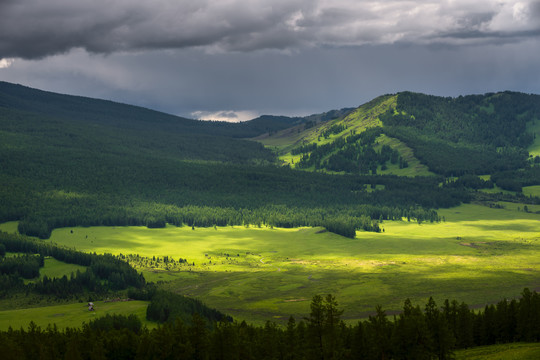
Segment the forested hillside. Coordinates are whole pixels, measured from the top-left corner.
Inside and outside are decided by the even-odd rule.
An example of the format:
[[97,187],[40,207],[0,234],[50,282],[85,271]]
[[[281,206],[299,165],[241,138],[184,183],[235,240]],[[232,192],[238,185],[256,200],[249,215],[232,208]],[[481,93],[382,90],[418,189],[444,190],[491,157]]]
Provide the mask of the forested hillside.
[[[456,192],[442,191],[435,179],[419,179],[405,183],[392,177],[347,177],[299,172],[273,165],[275,155],[258,143],[215,134],[227,134],[227,125],[183,119],[140,108],[105,101],[48,93],[2,82],[0,96],[1,135],[0,162],[2,167],[0,221],[21,220],[19,229],[22,233],[47,238],[53,228],[80,225],[144,225],[161,228],[167,222],[179,225],[201,226],[255,224],[271,226],[323,226],[353,238],[355,229],[379,230],[375,221],[407,217],[423,221],[438,221],[437,215],[432,209],[441,206],[451,206],[467,200],[467,195]],[[343,112],[338,111],[309,118],[313,123]],[[365,191],[366,186],[380,185],[385,189],[374,193]],[[253,121],[267,124],[272,118],[261,119]],[[255,134],[253,125],[247,124],[250,133]]]
[[[537,136],[534,132],[535,124],[540,121],[540,96],[509,92],[481,95],[461,96],[453,99],[408,92],[394,95],[385,95],[361,106],[345,117],[336,119],[292,137],[280,138],[281,158],[300,169],[357,174],[384,174],[391,173],[405,175],[426,174],[426,171],[446,177],[453,177],[465,175],[492,175],[497,185],[507,190],[520,191],[522,186],[537,185],[540,181],[529,172],[535,173],[534,166],[540,164],[540,158],[529,156],[528,148]],[[509,174],[520,169],[520,179],[511,180]],[[408,169],[411,162],[422,164],[414,169]],[[270,138],[262,141],[269,145],[274,141]],[[406,153],[409,148],[413,153]]]
[[[216,121],[199,121],[175,116],[144,108],[103,100],[59,94],[35,89],[0,81],[0,108],[21,111],[26,114],[38,114],[59,120],[65,120],[92,125],[100,124],[123,130],[159,130],[179,136],[191,135],[201,135],[234,138],[251,138],[267,133],[271,133],[300,124],[305,124],[309,127],[316,123],[336,118],[345,114],[353,109],[332,110],[326,113],[300,117],[293,117],[264,115],[252,120],[241,123],[232,123]],[[202,141],[209,147],[208,139],[203,137]],[[181,137],[181,141],[190,140]]]
[[453,98],[444,98],[411,93],[402,93],[398,95],[396,108],[393,112],[387,111],[381,118],[387,134],[405,142],[415,150],[415,155],[433,171],[446,176],[458,176],[466,173],[479,174],[490,174],[499,171],[523,168],[528,157],[527,147],[532,143],[535,135],[526,131],[527,123],[540,121],[540,96],[508,92],[501,93]]
[[[539,106],[534,96],[513,93],[458,99],[445,99],[409,93],[381,97],[353,111],[345,109],[302,118],[262,117],[240,125],[189,120],[137,107],[100,100],[49,93],[7,83],[0,83],[0,183],[0,221],[20,220],[19,229],[22,233],[47,238],[53,228],[82,225],[145,225],[151,227],[163,227],[167,223],[192,226],[247,225],[291,227],[302,226],[321,226],[345,236],[354,237],[356,230],[380,231],[379,221],[406,218],[420,221],[439,221],[436,208],[454,206],[470,200],[471,193],[455,186],[440,186],[445,180],[436,176],[408,178],[375,175],[385,167],[407,168],[408,162],[399,150],[379,143],[382,135],[399,137],[413,148],[415,155],[437,173],[444,175],[514,169],[525,166],[527,157],[524,148],[533,138],[523,130],[527,121],[537,121]],[[314,140],[292,150],[301,159],[296,167],[352,173],[348,176],[298,171],[277,165],[275,154],[257,142],[239,139],[238,136],[270,133],[291,125],[299,132],[308,132]],[[455,108],[456,114],[449,120],[436,114],[443,110],[445,114]],[[497,116],[474,115],[470,109]],[[516,125],[515,131],[509,131],[505,121]],[[453,170],[438,170],[443,163]],[[445,145],[456,150],[441,152]],[[492,128],[495,133],[486,136],[485,131]],[[535,185],[535,179],[520,182]],[[524,178],[535,178],[524,170]]]

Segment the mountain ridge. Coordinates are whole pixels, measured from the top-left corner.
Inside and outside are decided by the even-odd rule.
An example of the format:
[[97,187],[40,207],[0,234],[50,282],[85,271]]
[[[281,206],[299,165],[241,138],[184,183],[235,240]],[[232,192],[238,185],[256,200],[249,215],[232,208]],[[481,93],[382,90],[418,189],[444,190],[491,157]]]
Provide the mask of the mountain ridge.
[[[401,121],[404,115],[394,94],[380,97],[353,111],[344,110],[306,118],[286,129],[291,137],[281,139],[286,148],[288,140],[308,134],[321,145],[301,144],[294,167],[317,172],[300,171],[279,165],[272,145],[233,137],[242,124],[221,124],[191,120],[179,121],[175,117],[107,101],[67,97],[56,94],[51,101],[40,92],[23,89],[26,93],[17,104],[17,94],[1,91],[12,86],[0,83],[0,184],[0,221],[19,221],[19,232],[46,238],[54,228],[81,225],[143,225],[162,228],[166,223],[195,226],[258,225],[287,227],[322,226],[333,232],[354,238],[356,230],[380,231],[379,221],[407,218],[421,221],[439,221],[436,208],[455,206],[472,198],[473,193],[466,189],[446,185],[445,175],[427,171],[420,173],[416,170],[430,165],[429,161],[412,163],[421,148],[408,140],[423,140],[446,145],[430,133],[418,132],[413,125],[408,126],[403,133],[391,134],[385,122]],[[536,173],[525,167],[517,180],[509,172],[497,174],[497,181],[517,192],[524,186],[535,185]],[[498,164],[498,158],[511,159],[519,152],[500,153],[487,146],[486,154]],[[477,188],[491,183],[472,179],[466,179],[458,183]],[[392,170],[427,176],[406,178],[390,175]],[[480,147],[468,147],[455,147],[469,155],[484,150]],[[517,162],[501,169],[514,169],[527,163],[520,156]],[[247,132],[268,131],[260,123]],[[286,126],[292,119],[282,118]],[[276,118],[267,116],[262,122]],[[277,130],[270,138],[280,135]],[[410,137],[397,139],[404,134]]]
[[[264,144],[278,149],[281,159],[293,167],[315,170],[359,172],[401,173],[393,169],[386,171],[391,166],[385,161],[374,159],[384,146],[387,153],[391,151],[385,147],[394,143],[401,144],[390,146],[393,150],[405,146],[412,148],[415,157],[408,156],[408,160],[422,164],[426,167],[414,172],[400,172],[406,175],[437,173],[447,176],[468,173],[482,174],[522,167],[527,157],[527,151],[535,139],[534,123],[540,120],[540,96],[506,91],[481,95],[471,95],[452,98],[408,92],[380,96],[354,110],[345,117],[329,121],[316,128],[302,131],[287,138],[283,133],[260,140]],[[350,152],[352,137],[371,128],[381,128],[381,133],[370,144],[374,151],[369,151],[371,165],[355,168],[351,162],[358,164],[360,149]],[[453,157],[446,166],[432,158],[438,147],[442,148]],[[460,158],[469,158],[469,162],[456,161]],[[499,162],[504,163],[500,167],[489,166]]]
[[[0,81],[0,107],[35,113],[45,113],[51,116],[64,118],[72,120],[83,120],[117,126],[118,128],[135,127],[143,128],[145,125],[158,123],[162,126],[167,126],[168,131],[178,132],[183,131],[202,133],[209,135],[239,138],[251,138],[261,135],[266,132],[274,132],[300,123],[327,120],[324,116],[328,113],[317,114],[301,117],[295,117],[271,115],[262,115],[256,118],[240,123],[232,123],[220,121],[212,121],[192,119],[182,117],[144,107],[107,100],[75,95],[63,94],[33,88],[18,84]],[[330,110],[329,114],[338,114],[351,109]],[[96,108],[102,110],[96,113]]]

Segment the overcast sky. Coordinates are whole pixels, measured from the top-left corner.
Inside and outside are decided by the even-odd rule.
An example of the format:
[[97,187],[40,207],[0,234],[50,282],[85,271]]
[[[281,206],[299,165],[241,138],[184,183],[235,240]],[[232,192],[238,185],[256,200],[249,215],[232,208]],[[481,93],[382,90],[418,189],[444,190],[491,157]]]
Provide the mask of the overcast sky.
[[102,0],[83,1],[63,0],[0,0],[0,79],[50,91],[108,99],[147,107],[186,117],[225,120],[247,120],[260,114],[303,115],[359,105],[379,95],[409,90],[438,95],[451,96],[507,90],[540,93],[540,0],[449,0],[445,1],[393,0],[378,1],[344,0]]

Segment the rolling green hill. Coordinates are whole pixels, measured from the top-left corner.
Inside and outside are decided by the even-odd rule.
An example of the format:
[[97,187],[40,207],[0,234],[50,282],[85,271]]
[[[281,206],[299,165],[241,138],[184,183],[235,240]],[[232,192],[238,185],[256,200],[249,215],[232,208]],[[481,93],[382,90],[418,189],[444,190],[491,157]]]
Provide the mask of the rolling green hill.
[[[396,178],[340,176],[300,172],[275,165],[275,155],[259,143],[233,137],[243,132],[230,129],[249,128],[244,133],[257,134],[268,130],[268,124],[275,120],[279,127],[291,122],[305,130],[325,126],[327,118],[347,114],[347,109],[298,119],[263,117],[244,124],[226,124],[188,120],[141,108],[106,101],[51,93],[6,83],[0,83],[0,181],[3,185],[0,189],[0,222],[20,220],[19,229],[22,233],[47,238],[53,228],[81,225],[144,225],[161,228],[167,223],[202,226],[257,224],[286,227],[299,226],[323,226],[351,237],[356,229],[377,230],[377,220],[410,217],[415,219],[437,221],[433,208],[456,205],[468,198],[467,194],[439,189],[437,179],[418,179],[404,183]],[[381,189],[376,194],[366,191],[367,185]]]
[[344,117],[332,120],[313,128],[290,134],[285,130],[272,136],[259,140],[267,146],[279,148],[281,160],[297,168],[335,172],[385,174],[391,173],[403,175],[427,175],[435,173],[445,176],[459,176],[465,174],[491,174],[497,172],[522,168],[527,165],[528,150],[535,156],[537,123],[540,118],[540,96],[509,92],[481,95],[461,96],[457,98],[446,98],[406,92],[393,95],[385,95],[359,107]]
[[78,152],[75,156],[83,157],[87,154],[93,156],[126,156],[148,157],[155,156],[189,160],[242,162],[270,162],[274,160],[273,155],[254,142],[231,138],[236,132],[231,124],[190,120],[138,107],[101,100],[51,93],[8,83],[0,82],[0,98],[1,134],[4,146],[14,153],[9,156],[29,156],[24,151],[30,152],[35,149],[48,155],[49,150],[56,153],[65,152],[71,153]]
[[[264,116],[246,123],[230,124],[189,120],[138,107],[100,100],[50,93],[0,81],[0,200],[0,221],[19,221],[19,232],[47,239],[54,228],[70,226],[115,225],[145,225],[151,227],[164,227],[166,223],[191,226],[238,225],[250,224],[286,227],[319,226],[352,238],[357,230],[380,231],[378,221],[409,218],[421,221],[439,221],[436,208],[454,206],[471,200],[472,192],[453,186],[440,187],[446,181],[441,175],[524,169],[518,180],[511,180],[509,171],[492,175],[500,187],[519,192],[523,186],[536,186],[536,168],[527,168],[525,147],[534,145],[526,127],[538,118],[537,96],[507,93],[449,99],[410,93],[382,96],[354,110],[346,109],[300,118]],[[237,138],[255,135],[263,144],[278,146],[296,168],[321,171],[314,173],[277,166],[276,154],[258,142]],[[458,183],[470,188],[474,179]],[[407,180],[394,175],[411,175]]]

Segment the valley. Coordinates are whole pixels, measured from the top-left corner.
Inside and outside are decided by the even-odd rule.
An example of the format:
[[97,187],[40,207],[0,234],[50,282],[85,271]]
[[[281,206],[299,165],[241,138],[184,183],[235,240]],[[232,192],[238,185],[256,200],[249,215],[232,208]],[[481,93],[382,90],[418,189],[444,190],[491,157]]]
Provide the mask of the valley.
[[[291,327],[290,316],[305,321],[317,297],[332,293],[325,306],[340,307],[338,318],[346,323],[343,334],[368,328],[386,316],[402,320],[405,300],[444,311],[449,320],[460,309],[462,316],[488,322],[493,303],[501,313],[507,298],[521,327],[534,319],[515,310],[524,303],[521,293],[537,299],[540,288],[540,159],[538,155],[540,112],[539,96],[508,91],[450,98],[407,92],[380,96],[358,107],[299,117],[263,115],[245,123],[229,124],[191,120],[128,105],[95,99],[50,93],[0,81],[0,282],[0,332],[32,322],[43,329],[52,322],[62,329],[71,326],[87,331],[101,326],[148,327],[156,337],[183,322],[193,329],[206,323],[216,337],[230,327],[249,327],[254,331]],[[534,330],[513,329],[517,335],[493,334],[485,327],[477,327],[461,337],[454,322],[436,326],[452,327],[458,348],[517,339],[535,341]],[[97,304],[95,313],[84,309],[88,300]],[[288,329],[300,334],[307,322]],[[134,301],[105,302],[109,299],[129,299]],[[418,306],[415,315],[427,319]]]
[[[457,299],[479,307],[504,297],[513,298],[525,287],[540,290],[540,213],[540,206],[531,206],[530,214],[504,203],[504,210],[470,204],[439,211],[446,220],[440,223],[421,223],[402,221],[387,221],[382,224],[384,233],[358,232],[353,240],[315,228],[287,229],[280,228],[234,227],[199,228],[167,226],[163,229],[149,229],[145,227],[111,227],[65,228],[54,230],[50,242],[88,252],[140,255],[144,260],[129,257],[130,264],[143,273],[148,281],[161,282],[164,288],[188,296],[203,299],[209,306],[223,310],[237,319],[262,324],[269,318],[284,323],[290,315],[300,317],[307,312],[310,299],[316,293],[333,293],[345,310],[344,319],[353,322],[365,318],[373,312],[373,304],[380,304],[393,313],[399,311],[405,297],[419,304],[432,295],[439,303],[446,299]],[[164,262],[165,255],[170,259],[186,259],[185,263]]]

